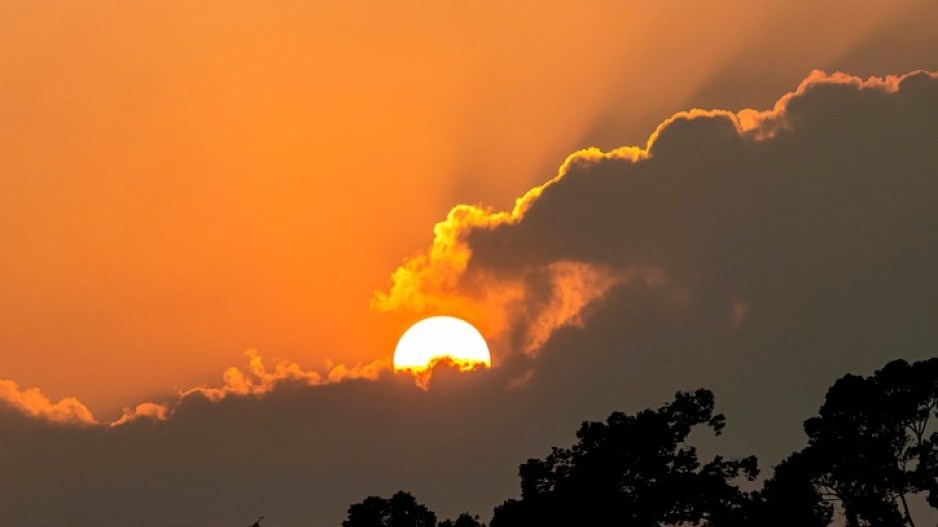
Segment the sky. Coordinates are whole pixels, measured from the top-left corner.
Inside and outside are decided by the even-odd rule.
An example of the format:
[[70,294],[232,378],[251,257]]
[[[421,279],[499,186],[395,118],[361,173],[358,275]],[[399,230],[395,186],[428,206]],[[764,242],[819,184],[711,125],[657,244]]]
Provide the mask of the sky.
[[[80,2],[9,1],[0,5],[0,421],[0,520],[21,525],[237,525],[263,514],[271,526],[338,524],[349,504],[371,494],[407,489],[445,517],[468,509],[480,514],[517,493],[517,464],[571,441],[578,422],[662,404],[678,389],[712,388],[729,424],[721,447],[738,455],[756,453],[767,467],[804,444],[800,423],[817,410],[827,386],[843,373],[870,373],[891,359],[932,357],[938,340],[936,157],[938,91],[938,12],[927,2],[480,2],[466,3]],[[462,317],[478,327],[491,346],[493,369],[469,373],[437,371],[427,391],[388,367],[397,339],[410,324],[437,313]]]

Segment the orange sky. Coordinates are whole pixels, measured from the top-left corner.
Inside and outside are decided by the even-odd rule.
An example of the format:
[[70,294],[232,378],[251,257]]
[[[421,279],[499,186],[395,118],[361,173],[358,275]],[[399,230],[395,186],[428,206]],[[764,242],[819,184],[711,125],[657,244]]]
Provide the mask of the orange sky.
[[[369,300],[404,258],[428,246],[432,227],[456,202],[483,203],[503,209],[527,189],[550,178],[567,154],[581,147],[642,144],[661,118],[689,106],[767,106],[814,68],[846,68],[862,76],[936,67],[931,56],[915,56],[920,43],[900,38],[904,24],[923,24],[913,2],[869,2],[846,11],[835,3],[789,2],[782,7],[765,4],[660,2],[391,2],[385,3],[222,2],[16,1],[0,4],[0,377],[40,388],[51,397],[76,396],[103,417],[118,415],[121,406],[216,379],[228,365],[241,364],[246,348],[316,368],[329,358],[348,363],[390,357],[396,338],[413,319],[369,311]],[[888,71],[877,60],[875,44],[893,38]]]

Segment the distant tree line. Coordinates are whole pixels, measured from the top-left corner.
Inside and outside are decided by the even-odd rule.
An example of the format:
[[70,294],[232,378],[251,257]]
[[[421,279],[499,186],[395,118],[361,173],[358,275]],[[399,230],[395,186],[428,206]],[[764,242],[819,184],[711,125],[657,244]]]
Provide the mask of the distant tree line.
[[[869,377],[846,375],[833,383],[817,415],[804,423],[809,445],[782,461],[758,490],[745,491],[739,488],[740,477],[753,482],[758,476],[757,458],[727,459],[719,455],[703,461],[687,438],[694,429],[704,428],[719,436],[726,422],[722,414],[715,414],[715,396],[708,390],[676,393],[674,400],[659,408],[640,411],[633,415],[615,412],[604,422],[584,422],[577,433],[577,441],[571,448],[554,448],[545,459],[530,459],[520,466],[521,499],[510,499],[495,508],[490,527],[619,525],[637,527],[684,524],[711,527],[827,527],[838,507],[848,527],[916,527],[908,504],[909,495],[923,493],[930,507],[938,510],[938,434],[933,423],[938,419],[938,357],[910,364],[902,360],[891,362]],[[478,517],[465,513],[454,520],[438,521],[435,514],[403,490],[387,499],[373,496],[350,506],[343,527],[485,527]]]

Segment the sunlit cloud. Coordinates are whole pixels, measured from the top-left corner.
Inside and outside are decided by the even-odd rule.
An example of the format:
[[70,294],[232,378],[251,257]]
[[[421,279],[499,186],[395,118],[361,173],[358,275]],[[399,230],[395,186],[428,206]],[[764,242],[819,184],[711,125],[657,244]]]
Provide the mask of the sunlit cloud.
[[618,281],[607,272],[590,268],[589,264],[570,262],[551,262],[539,271],[546,272],[559,296],[543,305],[541,309],[533,310],[530,303],[534,295],[525,280],[477,271],[467,276],[467,270],[472,254],[468,236],[475,230],[490,230],[519,223],[528,209],[546,189],[564,177],[572,165],[586,160],[612,158],[641,159],[647,152],[637,148],[627,147],[604,153],[596,149],[587,149],[569,156],[560,168],[557,176],[545,183],[533,188],[517,199],[512,210],[500,212],[474,205],[458,205],[449,212],[446,219],[434,226],[434,241],[426,252],[407,259],[391,276],[391,285],[387,291],[376,291],[371,303],[372,309],[383,312],[403,311],[421,316],[442,313],[456,313],[474,322],[481,322],[496,339],[506,335],[521,309],[533,317],[532,341],[524,345],[525,353],[534,353],[553,330],[568,323],[578,323],[577,314],[587,304]]
[[[509,211],[498,211],[474,205],[457,205],[434,229],[434,239],[427,250],[408,259],[392,273],[388,290],[375,292],[371,305],[376,311],[412,313],[421,316],[443,313],[457,313],[480,323],[488,329],[488,337],[497,341],[496,350],[503,354],[525,354],[534,357],[556,330],[568,326],[582,326],[584,310],[603,299],[616,286],[639,282],[646,286],[662,286],[668,283],[667,270],[653,266],[617,267],[573,260],[563,255],[552,261],[527,262],[521,271],[509,274],[474,262],[473,236],[523,225],[528,214],[554,186],[572,177],[587,177],[590,166],[610,161],[637,165],[666,152],[659,151],[669,146],[663,138],[682,125],[701,120],[720,126],[726,122],[739,140],[757,142],[774,138],[781,129],[791,130],[798,111],[791,108],[806,94],[816,88],[842,86],[848,90],[896,93],[904,79],[917,74],[935,78],[937,74],[920,71],[907,74],[865,79],[839,72],[829,73],[815,69],[794,90],[785,94],[768,110],[745,109],[738,111],[715,109],[695,109],[679,112],[664,120],[650,136],[644,147],[624,147],[605,152],[595,148],[581,150],[567,157],[555,177],[525,193]],[[740,326],[751,307],[745,300],[737,300],[731,307],[733,325]],[[490,251],[511,250],[511,242],[508,234],[493,243],[489,235]],[[583,231],[580,236],[587,238],[593,233]],[[539,233],[549,239],[551,232]]]
[[110,427],[120,426],[135,421],[142,419],[149,419],[155,421],[163,421],[168,418],[170,409],[168,405],[150,402],[146,402],[136,405],[133,409],[129,408],[124,408],[121,417],[109,423]]
[[366,380],[375,380],[384,374],[390,372],[392,369],[390,362],[384,359],[378,359],[371,362],[363,363],[357,363],[351,366],[343,364],[337,364],[329,363],[326,378],[326,383],[337,383],[349,380],[363,379]]
[[201,397],[216,403],[230,397],[261,397],[272,391],[281,384],[296,383],[307,386],[320,386],[358,379],[375,380],[392,370],[389,361],[382,359],[349,365],[327,361],[325,372],[306,370],[296,362],[283,360],[268,366],[258,351],[253,349],[245,352],[248,362],[246,368],[228,367],[222,375],[222,384],[217,386],[198,386],[180,391],[172,402],[163,403],[147,402],[124,408],[120,417],[110,422],[99,422],[84,404],[74,397],[69,397],[53,402],[37,388],[21,389],[14,381],[0,379],[0,403],[6,403],[14,409],[28,416],[60,424],[109,426],[116,427],[141,420],[164,421],[170,418],[175,408],[186,399],[192,397]]
[[327,371],[323,373],[305,369],[296,362],[284,360],[278,362],[271,367],[266,364],[257,350],[249,350],[244,353],[248,359],[248,368],[229,367],[222,375],[223,385],[215,387],[200,386],[183,391],[179,396],[180,400],[193,396],[201,396],[213,402],[218,402],[230,396],[262,396],[274,390],[278,385],[286,383],[296,383],[308,386],[317,386],[358,379],[374,380],[391,369],[389,362],[381,358],[368,363],[358,363],[351,366],[327,362]]
[[425,391],[429,391],[435,373],[440,370],[453,371],[464,373],[485,369],[491,367],[483,362],[478,361],[454,358],[449,356],[434,357],[425,366],[419,367],[410,367],[398,368],[397,371],[413,376],[415,385]]
[[97,424],[90,410],[75,397],[65,397],[56,402],[52,402],[39,388],[33,388],[21,389],[15,382],[8,380],[0,380],[0,401],[5,402],[13,408],[29,416],[46,420],[51,422],[63,424],[92,425]]
[[317,385],[322,384],[322,375],[318,372],[305,370],[295,362],[287,361],[278,362],[270,371],[257,350],[248,350],[245,354],[248,359],[248,367],[243,370],[237,367],[229,367],[223,374],[223,384],[218,387],[196,387],[182,392],[181,397],[185,397],[198,394],[212,401],[219,401],[230,395],[262,395],[268,393],[279,383],[290,381],[308,385]]

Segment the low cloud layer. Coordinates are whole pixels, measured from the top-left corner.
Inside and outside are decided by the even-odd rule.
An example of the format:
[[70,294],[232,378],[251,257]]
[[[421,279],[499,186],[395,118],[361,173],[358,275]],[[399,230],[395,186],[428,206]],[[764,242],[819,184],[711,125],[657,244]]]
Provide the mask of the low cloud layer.
[[176,407],[183,405],[188,398],[199,398],[218,403],[231,396],[263,396],[284,383],[312,387],[359,379],[376,380],[383,374],[391,370],[391,365],[380,358],[369,363],[349,365],[328,363],[325,373],[305,369],[296,362],[283,360],[269,368],[257,350],[249,350],[244,353],[248,360],[247,368],[229,367],[223,372],[221,385],[215,386],[198,386],[181,391],[164,402],[144,402],[131,407],[125,407],[120,418],[110,422],[98,421],[84,403],[70,396],[53,403],[39,388],[22,389],[14,381],[0,380],[0,402],[26,416],[62,425],[101,426],[121,426],[140,419],[163,421],[171,416]]
[[20,525],[235,525],[265,514],[270,526],[339,524],[347,505],[368,495],[407,489],[444,516],[469,509],[486,515],[497,502],[516,494],[517,463],[569,442],[578,421],[661,404],[677,389],[712,388],[729,423],[720,448],[729,455],[756,453],[767,466],[803,444],[800,423],[817,410],[827,386],[845,372],[868,373],[893,358],[928,358],[938,346],[938,214],[938,76],[926,72],[870,80],[815,72],[769,111],[688,111],[664,121],[644,147],[581,151],[568,158],[555,178],[525,194],[508,213],[461,205],[436,227],[432,246],[394,272],[390,288],[374,296],[374,309],[414,315],[459,314],[480,326],[491,339],[494,369],[464,374],[439,370],[428,393],[380,364],[315,373],[288,362],[268,368],[253,354],[246,369],[228,370],[222,386],[188,390],[173,404],[154,403],[127,410],[119,426],[70,426],[93,419],[77,401],[55,402],[12,384],[0,384],[10,410],[0,414],[0,496],[0,521]]

